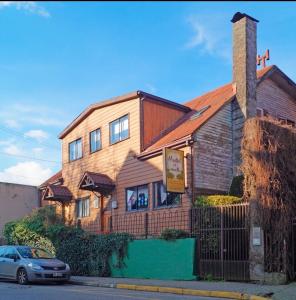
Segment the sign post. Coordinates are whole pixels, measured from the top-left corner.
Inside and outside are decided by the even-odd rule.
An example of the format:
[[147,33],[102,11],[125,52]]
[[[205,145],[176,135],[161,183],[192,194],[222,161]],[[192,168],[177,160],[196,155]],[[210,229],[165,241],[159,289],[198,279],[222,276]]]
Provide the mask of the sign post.
[[167,192],[181,193],[185,193],[185,181],[184,158],[184,151],[171,149],[169,148],[163,148],[163,182]]

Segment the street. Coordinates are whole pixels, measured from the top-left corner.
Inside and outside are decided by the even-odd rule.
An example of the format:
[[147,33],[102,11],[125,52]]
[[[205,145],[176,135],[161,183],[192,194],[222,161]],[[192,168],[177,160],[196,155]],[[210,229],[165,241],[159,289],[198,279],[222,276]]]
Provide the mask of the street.
[[67,300],[79,300],[83,299],[88,300],[99,300],[136,299],[143,300],[147,299],[158,300],[182,300],[180,299],[189,300],[220,300],[217,298],[213,298],[190,296],[177,295],[165,293],[161,293],[141,292],[117,289],[103,288],[83,286],[67,285],[43,284],[38,284],[23,286],[21,286],[13,282],[1,281],[0,284],[0,300],[13,300],[17,299],[28,300],[54,300],[58,299]]

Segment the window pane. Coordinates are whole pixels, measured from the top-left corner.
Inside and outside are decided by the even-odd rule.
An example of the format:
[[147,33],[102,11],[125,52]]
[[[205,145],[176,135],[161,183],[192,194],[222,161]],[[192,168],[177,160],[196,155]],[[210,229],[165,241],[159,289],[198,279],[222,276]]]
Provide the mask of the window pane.
[[92,152],[96,151],[96,146],[95,137],[96,135],[94,130],[92,133],[91,131],[90,137],[91,151]]
[[70,161],[74,160],[75,158],[75,142],[71,142],[73,143],[70,143],[69,148],[69,157]]
[[78,159],[82,157],[82,140],[80,139],[76,141],[76,151],[77,155],[76,159]]
[[89,198],[85,200],[85,216],[89,216],[90,215],[90,211]]
[[100,129],[95,130],[90,133],[90,138],[91,152],[94,152],[100,149],[101,149],[101,134]]
[[121,118],[121,140],[128,138],[129,134],[128,121],[128,116],[124,116],[126,117]]
[[111,123],[111,138],[110,136],[111,142],[112,144],[119,141],[120,135],[120,125],[119,120],[117,120]]
[[137,189],[135,188],[128,188],[126,191],[126,196],[127,210],[130,211],[136,209],[137,209]]
[[149,207],[148,206],[148,186],[146,185],[142,186],[139,186],[138,189],[138,209],[145,208]]
[[180,204],[180,200],[181,196],[180,194],[172,193],[167,193],[167,203],[168,207],[170,205],[176,205]]
[[179,205],[181,200],[181,195],[176,193],[167,193],[165,190],[165,188],[162,182],[156,182],[158,183],[154,183],[154,205],[157,207],[171,206],[175,205]]

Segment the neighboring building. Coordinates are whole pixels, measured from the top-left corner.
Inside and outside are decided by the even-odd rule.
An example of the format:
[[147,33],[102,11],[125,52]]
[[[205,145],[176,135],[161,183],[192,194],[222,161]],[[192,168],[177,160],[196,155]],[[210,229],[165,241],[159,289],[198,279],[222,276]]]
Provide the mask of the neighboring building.
[[33,209],[40,207],[39,194],[38,188],[35,186],[24,185],[20,184],[0,182],[0,239],[1,241],[4,226],[7,222],[15,220],[23,217],[28,214],[32,212]]
[[[109,231],[111,215],[113,229],[130,231],[142,234],[143,227],[136,229],[139,220],[143,221],[146,214],[155,219],[150,226],[155,226],[149,231],[158,231],[166,227],[170,227],[168,214],[175,213],[174,225],[179,222],[179,228],[189,227],[189,215],[184,219],[178,219],[178,211],[189,210],[196,196],[202,194],[216,194],[227,193],[234,176],[240,174],[239,168],[241,160],[240,149],[244,120],[250,117],[269,115],[295,127],[296,117],[296,85],[277,66],[268,66],[256,72],[256,20],[244,14],[237,13],[232,20],[233,24],[233,82],[227,84],[184,104],[180,104],[140,91],[135,92],[91,105],[63,130],[59,137],[62,142],[62,170],[41,186],[44,203],[53,203],[57,201],[70,204],[64,207],[67,220],[75,222],[79,219],[84,228],[97,232]],[[185,194],[166,193],[162,184],[163,174],[163,163],[162,150],[166,147],[183,150],[185,163]],[[120,223],[119,215],[129,218],[131,222]]]

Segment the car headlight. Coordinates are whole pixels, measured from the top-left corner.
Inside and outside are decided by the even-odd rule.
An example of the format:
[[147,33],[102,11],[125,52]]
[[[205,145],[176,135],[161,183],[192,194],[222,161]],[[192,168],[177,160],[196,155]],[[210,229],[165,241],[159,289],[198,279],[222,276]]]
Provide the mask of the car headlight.
[[43,270],[41,266],[38,265],[33,263],[29,263],[28,266],[29,267],[33,270],[38,271]]
[[70,268],[69,264],[64,264],[66,265],[66,269],[70,269]]

